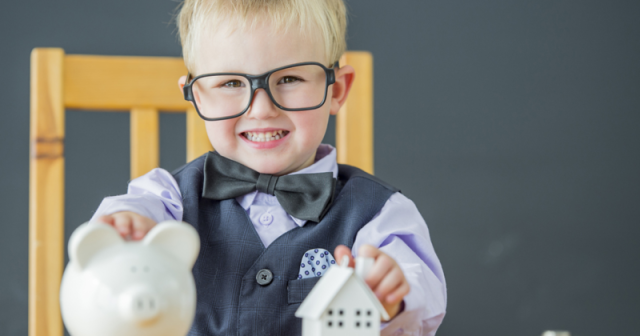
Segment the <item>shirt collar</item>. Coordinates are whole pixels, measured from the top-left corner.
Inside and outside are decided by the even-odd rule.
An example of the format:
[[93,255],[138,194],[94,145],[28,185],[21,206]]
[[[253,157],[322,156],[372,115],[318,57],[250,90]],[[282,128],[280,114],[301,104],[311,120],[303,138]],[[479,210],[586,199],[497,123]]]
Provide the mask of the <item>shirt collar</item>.
[[[315,162],[311,165],[298,171],[290,173],[290,175],[299,174],[307,174],[328,172],[332,172],[334,178],[337,178],[338,170],[336,149],[330,145],[326,144],[321,144],[318,148],[316,152]],[[257,190],[235,198],[246,212],[253,203],[256,197],[259,192]],[[290,216],[291,219],[300,227],[304,226],[307,221]]]

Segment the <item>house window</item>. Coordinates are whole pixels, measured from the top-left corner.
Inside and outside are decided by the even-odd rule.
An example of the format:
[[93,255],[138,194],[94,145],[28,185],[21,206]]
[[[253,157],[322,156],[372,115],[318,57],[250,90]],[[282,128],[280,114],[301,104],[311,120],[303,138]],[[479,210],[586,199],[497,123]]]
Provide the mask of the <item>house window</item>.
[[333,310],[329,309],[328,311],[328,315],[330,315],[330,317],[333,313]]
[[327,323],[328,327],[332,327],[333,325],[332,321],[328,321]]
[[356,316],[360,316],[361,312],[359,309],[357,310],[356,311]]
[[371,310],[367,310],[367,316],[371,316],[372,312]]
[[339,321],[338,324],[339,327],[342,327],[343,326],[343,322],[341,321]]
[[366,325],[369,329],[371,327],[371,323],[369,320],[366,324]]
[[339,311],[339,315],[342,316],[344,315],[344,312],[341,308]]
[[359,328],[360,327],[360,323],[358,320],[355,324],[356,328]]

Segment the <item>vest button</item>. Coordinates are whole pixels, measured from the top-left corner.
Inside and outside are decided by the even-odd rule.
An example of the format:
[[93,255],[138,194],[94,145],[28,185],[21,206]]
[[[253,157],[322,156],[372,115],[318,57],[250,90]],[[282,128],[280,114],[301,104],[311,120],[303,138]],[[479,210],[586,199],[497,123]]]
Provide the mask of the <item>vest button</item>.
[[271,283],[273,279],[273,275],[271,271],[267,269],[263,269],[259,271],[258,272],[256,276],[257,283],[262,286],[265,286]]

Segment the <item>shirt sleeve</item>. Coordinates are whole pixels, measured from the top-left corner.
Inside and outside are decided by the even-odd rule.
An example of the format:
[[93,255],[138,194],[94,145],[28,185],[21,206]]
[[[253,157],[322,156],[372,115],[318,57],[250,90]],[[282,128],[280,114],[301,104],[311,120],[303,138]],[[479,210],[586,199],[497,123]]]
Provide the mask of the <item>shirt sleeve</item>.
[[352,251],[355,255],[359,247],[364,244],[369,244],[377,247],[396,261],[402,270],[411,288],[409,293],[404,297],[404,310],[389,322],[382,324],[381,335],[435,335],[445,315],[447,297],[445,280],[441,264],[434,250],[427,225],[413,202],[400,193],[395,193],[387,201],[379,213],[357,233]]
[[146,174],[131,181],[128,186],[127,194],[115,196],[107,197],[102,201],[99,207],[92,217],[92,221],[100,216],[122,211],[131,211],[150,218],[158,223],[167,220],[182,220],[183,212],[183,206],[180,191],[176,181],[168,171],[157,167]]

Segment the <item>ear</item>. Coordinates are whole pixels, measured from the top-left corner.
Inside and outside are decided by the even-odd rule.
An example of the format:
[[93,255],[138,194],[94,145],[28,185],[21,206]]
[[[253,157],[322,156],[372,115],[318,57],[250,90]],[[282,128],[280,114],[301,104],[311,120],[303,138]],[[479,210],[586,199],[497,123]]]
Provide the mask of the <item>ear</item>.
[[178,80],[178,85],[180,92],[180,94],[183,98],[184,96],[184,86],[186,85],[187,77],[188,76],[181,76]]
[[183,89],[184,85],[185,87],[187,76],[181,76],[178,81],[178,85],[181,93],[182,95]]
[[176,257],[179,261],[189,266],[189,270],[193,267],[200,249],[200,240],[197,231],[191,225],[178,221],[165,221],[160,223],[153,228],[149,232],[143,240],[143,244],[157,247]]
[[353,67],[349,65],[346,65],[336,70],[336,78],[335,82],[332,86],[331,94],[332,94],[331,106],[330,115],[336,115],[345,102],[352,86],[353,82],[355,78],[355,71]]
[[80,269],[84,269],[93,257],[106,248],[125,243],[113,226],[98,222],[90,222],[81,225],[73,232],[70,238],[68,247],[70,260],[78,265]]

